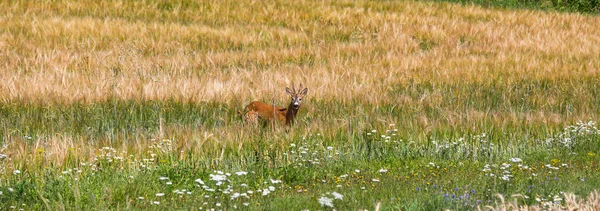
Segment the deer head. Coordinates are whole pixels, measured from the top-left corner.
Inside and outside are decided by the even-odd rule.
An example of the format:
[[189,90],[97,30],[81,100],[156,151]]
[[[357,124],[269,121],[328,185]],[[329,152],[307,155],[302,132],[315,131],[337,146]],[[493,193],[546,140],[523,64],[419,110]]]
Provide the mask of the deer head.
[[303,90],[303,86],[301,83],[298,92],[296,92],[294,85],[293,83],[292,85],[292,89],[286,87],[286,92],[290,95],[291,99],[290,107],[296,110],[298,110],[301,104],[302,100],[303,97],[307,94],[308,90],[308,88],[304,88]]

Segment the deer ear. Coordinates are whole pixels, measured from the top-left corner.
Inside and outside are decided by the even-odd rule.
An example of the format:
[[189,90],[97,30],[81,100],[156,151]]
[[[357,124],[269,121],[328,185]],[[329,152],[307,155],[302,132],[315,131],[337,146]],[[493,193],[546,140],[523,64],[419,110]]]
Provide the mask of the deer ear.
[[286,87],[286,91],[288,94],[293,96],[294,94],[292,90],[289,89],[291,88]]
[[303,89],[300,93],[300,94],[304,96],[305,95],[307,94],[308,90],[308,88]]

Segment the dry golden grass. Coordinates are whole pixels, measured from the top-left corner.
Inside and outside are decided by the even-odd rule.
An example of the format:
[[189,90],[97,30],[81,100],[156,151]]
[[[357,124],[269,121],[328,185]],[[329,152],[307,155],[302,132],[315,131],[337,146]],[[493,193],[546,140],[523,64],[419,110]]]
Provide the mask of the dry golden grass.
[[[284,87],[301,82],[310,88],[308,100],[301,114],[311,119],[311,124],[304,125],[306,130],[331,135],[336,131],[351,126],[364,129],[374,122],[400,124],[411,137],[425,137],[433,129],[447,127],[459,127],[463,130],[481,131],[489,120],[498,128],[536,124],[547,124],[551,127],[577,120],[600,116],[594,107],[597,97],[587,87],[578,85],[583,78],[599,81],[600,53],[600,17],[535,11],[494,10],[446,3],[406,1],[394,2],[349,1],[345,2],[307,1],[266,1],[184,1],[180,4],[158,1],[118,1],[102,2],[88,1],[0,2],[0,99],[2,103],[22,102],[38,104],[96,103],[114,99],[129,100],[173,100],[179,102],[220,102],[242,109],[242,104],[254,100],[274,98],[280,103],[284,96]],[[169,137],[177,137],[180,143],[174,144],[185,152],[204,146],[208,136],[214,136],[231,147],[249,140],[237,124],[229,124],[226,131],[241,131],[237,133],[227,133],[220,129],[206,128],[199,132],[186,126],[168,125]],[[546,81],[567,86],[560,90],[527,93],[527,102],[533,107],[520,110],[514,108],[511,95],[517,95],[529,81]],[[52,134],[35,142],[63,139],[78,146],[52,145],[54,160],[60,163],[66,149],[88,147],[83,138]],[[337,103],[358,102],[357,106],[342,114],[334,108],[328,108],[327,112],[338,112],[336,116],[326,115],[310,103],[313,99]],[[399,105],[399,109],[411,110],[413,116],[400,120],[374,112],[368,105]],[[505,88],[496,101],[505,106],[469,106],[465,104],[489,97],[475,89],[485,85],[490,90]],[[397,91],[415,84],[431,84],[432,89],[413,93]],[[10,144],[11,152],[21,148],[39,149],[27,143]],[[138,143],[124,143],[122,150],[145,148]],[[580,102],[565,102],[561,95],[571,95]],[[556,110],[572,107],[572,116]],[[456,103],[446,103],[448,96],[456,96]],[[426,109],[440,111],[427,113]]]
[[[565,204],[557,204],[550,202],[544,203],[541,205],[527,206],[519,203],[516,199],[523,196],[516,196],[512,202],[506,201],[502,195],[498,195],[500,200],[495,206],[486,206],[484,210],[502,211],[513,210],[566,210],[573,211],[577,210],[584,211],[591,211],[600,209],[600,196],[597,190],[593,191],[584,199],[579,199],[575,194],[571,193],[563,193]],[[480,206],[477,210],[482,210]]]
[[[289,2],[223,1],[185,2],[178,6],[163,2],[88,1],[40,2],[0,2],[0,99],[4,102],[18,101],[67,104],[75,102],[91,103],[109,99],[156,100],[172,99],[183,102],[209,101],[230,103],[272,97],[283,98],[283,88],[293,82],[302,82],[311,89],[310,96],[315,99],[337,99],[343,102],[354,99],[367,103],[419,103],[417,99],[406,96],[390,99],[387,92],[398,86],[406,86],[412,82],[429,82],[434,84],[488,83],[492,80],[506,85],[524,79],[557,81],[586,77],[598,77],[600,46],[599,17],[534,11],[513,11],[484,9],[477,6],[460,6],[455,4],[405,1],[397,2],[327,2],[297,1]],[[449,93],[431,93],[441,95]]]

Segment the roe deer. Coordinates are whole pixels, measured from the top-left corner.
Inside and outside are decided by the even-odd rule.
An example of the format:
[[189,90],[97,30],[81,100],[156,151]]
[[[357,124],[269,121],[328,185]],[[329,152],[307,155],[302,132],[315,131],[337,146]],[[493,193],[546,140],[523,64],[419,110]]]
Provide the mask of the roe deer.
[[286,87],[286,91],[291,97],[291,102],[287,108],[277,107],[262,102],[256,101],[252,102],[245,107],[244,112],[242,117],[246,123],[251,123],[256,124],[259,120],[268,121],[278,121],[285,125],[289,125],[293,124],[294,119],[299,109],[303,97],[307,94],[308,90],[307,88],[302,89],[302,84],[300,84],[299,90],[297,93],[292,83],[292,90]]

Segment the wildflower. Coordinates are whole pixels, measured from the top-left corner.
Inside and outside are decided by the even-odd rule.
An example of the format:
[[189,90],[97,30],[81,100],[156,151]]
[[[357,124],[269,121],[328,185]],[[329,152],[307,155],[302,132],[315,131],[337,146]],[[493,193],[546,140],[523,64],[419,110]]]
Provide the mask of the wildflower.
[[418,187],[417,186],[416,191],[420,191],[420,187]]
[[271,186],[270,186],[267,188],[271,191],[275,191],[275,187]]
[[218,174],[216,175],[210,174],[209,177],[210,175],[210,180],[217,181],[221,181],[226,180],[226,176],[222,174]]
[[14,189],[12,188],[7,188],[9,192],[14,192]]
[[319,198],[318,201],[321,205],[322,206],[334,207],[333,203],[333,199],[323,196]]
[[484,167],[485,168],[481,171],[486,172],[487,172],[491,171],[489,163],[488,165],[487,163]]
[[197,179],[194,181],[200,184],[204,185],[204,183],[201,179]]
[[170,181],[165,183],[168,185],[172,185],[172,182]]
[[333,150],[333,147],[330,146],[325,149],[329,150]]
[[360,170],[356,169],[358,170],[355,170],[356,173],[360,173]]
[[14,170],[13,174],[16,175],[21,173],[21,171],[19,170]]
[[0,154],[0,160],[3,159],[7,158],[7,155],[5,154]]
[[381,169],[380,168],[379,173],[385,173],[389,171],[386,169]]
[[161,204],[160,203],[159,201],[153,201],[152,204],[157,205]]
[[264,196],[268,195],[271,191],[268,189],[263,189],[262,192],[263,197]]
[[249,206],[249,203],[246,202],[242,204],[245,206]]
[[373,182],[380,182],[380,180],[378,179],[372,179]]
[[343,195],[339,193],[335,192],[333,192],[332,195],[334,198],[335,199],[343,200],[341,199],[343,199]]
[[276,180],[270,179],[271,183],[273,184],[277,184],[283,182],[280,180]]
[[522,159],[520,158],[511,158],[510,161],[514,163],[517,163],[522,162]]
[[159,180],[164,181],[162,180],[167,180],[170,178],[166,177],[161,177],[163,176],[159,177]]
[[164,193],[157,193],[156,195],[157,197],[161,197],[165,195]]

